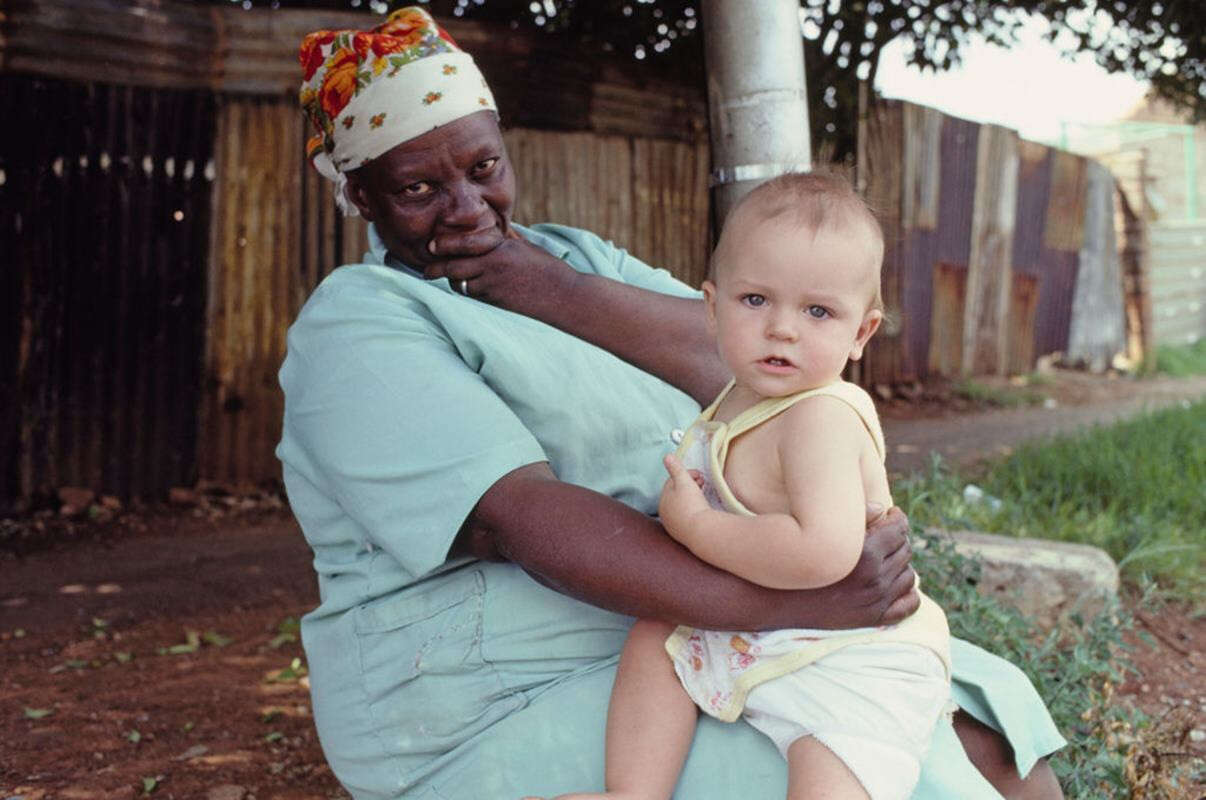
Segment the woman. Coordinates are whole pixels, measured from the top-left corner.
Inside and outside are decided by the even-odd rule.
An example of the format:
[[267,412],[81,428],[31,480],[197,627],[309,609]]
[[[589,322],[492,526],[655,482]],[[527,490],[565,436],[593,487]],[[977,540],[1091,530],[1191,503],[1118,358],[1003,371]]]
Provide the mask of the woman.
[[[303,105],[319,132],[310,149],[318,168],[338,182],[339,197],[372,223],[366,262],[338,269],[315,291],[292,328],[281,381],[287,399],[280,455],[291,505],[315,554],[322,603],[302,621],[317,728],[332,770],[356,798],[502,798],[602,785],[603,729],[615,659],[633,615],[712,628],[853,627],[900,620],[916,607],[903,518],[895,509],[871,528],[856,572],[836,586],[801,593],[764,590],[701,563],[667,537],[652,517],[662,482],[661,455],[727,379],[707,336],[696,292],[584,231],[552,225],[523,228],[510,222],[515,186],[488,90],[470,59],[420,9],[403,9],[371,32],[318,32],[302,43]],[[956,726],[973,759],[994,784],[1019,796],[1060,796],[1041,756],[1063,743],[1029,685],[1010,665],[966,644],[955,649],[956,699],[971,713],[1005,731],[1009,741],[964,714]],[[700,800],[782,796],[786,774],[774,748],[747,726],[702,721],[676,796]],[[918,797],[996,796],[944,727],[927,762]]]

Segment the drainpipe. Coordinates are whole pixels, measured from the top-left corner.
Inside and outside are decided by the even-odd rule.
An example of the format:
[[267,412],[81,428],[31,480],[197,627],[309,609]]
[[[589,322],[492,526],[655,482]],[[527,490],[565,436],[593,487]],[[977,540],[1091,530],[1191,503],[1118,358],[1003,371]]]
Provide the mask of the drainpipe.
[[761,182],[785,172],[811,169],[810,137],[801,29],[798,0],[702,0],[713,170],[711,178],[717,232],[738,200]]

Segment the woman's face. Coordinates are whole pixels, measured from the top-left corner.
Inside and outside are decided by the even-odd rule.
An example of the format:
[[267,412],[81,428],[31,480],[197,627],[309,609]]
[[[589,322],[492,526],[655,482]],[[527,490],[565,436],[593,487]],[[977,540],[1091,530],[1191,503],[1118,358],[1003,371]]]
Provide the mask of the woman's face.
[[478,256],[495,248],[510,232],[510,220],[515,192],[515,179],[493,111],[482,111],[454,121],[397,146],[358,169],[348,173],[348,196],[367,220],[373,222],[392,255],[416,270],[437,259],[429,247],[434,239],[438,253]]

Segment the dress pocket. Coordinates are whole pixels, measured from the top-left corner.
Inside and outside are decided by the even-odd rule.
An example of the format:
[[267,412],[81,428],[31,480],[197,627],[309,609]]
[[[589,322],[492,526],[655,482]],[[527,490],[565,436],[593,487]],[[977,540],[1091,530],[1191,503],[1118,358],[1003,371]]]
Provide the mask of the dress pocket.
[[400,755],[436,755],[450,750],[522,704],[520,699],[508,695],[495,671],[482,658],[482,626],[486,587],[480,570],[461,570],[435,579],[431,585],[421,584],[355,610],[355,625],[363,683],[373,720],[389,752]]

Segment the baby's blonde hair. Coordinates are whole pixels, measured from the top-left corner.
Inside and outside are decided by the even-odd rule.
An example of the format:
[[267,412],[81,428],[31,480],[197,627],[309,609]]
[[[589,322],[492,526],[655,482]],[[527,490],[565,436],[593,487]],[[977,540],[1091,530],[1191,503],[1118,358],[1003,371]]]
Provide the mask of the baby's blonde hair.
[[767,222],[786,217],[783,221],[815,233],[823,229],[839,229],[848,231],[853,235],[870,235],[873,251],[875,283],[871,307],[882,310],[883,305],[880,287],[880,273],[883,257],[884,242],[882,229],[872,210],[844,176],[824,171],[781,174],[761,184],[741,199],[731,212],[710,261],[709,272],[714,279],[718,266],[727,260],[730,235],[726,236],[736,225]]

